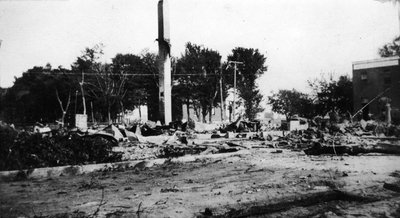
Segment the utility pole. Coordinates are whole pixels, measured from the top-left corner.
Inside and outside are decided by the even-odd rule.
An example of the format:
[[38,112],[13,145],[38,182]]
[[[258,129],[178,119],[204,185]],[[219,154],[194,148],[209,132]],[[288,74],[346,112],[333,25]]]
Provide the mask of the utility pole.
[[169,26],[169,19],[168,4],[167,0],[159,0],[158,5],[158,39],[157,39],[159,47],[159,108],[160,120],[161,118],[166,126],[172,121],[172,117],[171,104],[172,104],[171,97],[171,66],[170,51],[171,47],[170,43]]
[[75,126],[82,130],[86,130],[87,128],[87,120],[85,97],[83,86],[84,84],[84,71],[82,71],[82,78],[81,82],[79,82],[80,87],[82,95],[83,110],[83,114],[75,114]]
[[229,68],[229,64],[234,64],[234,93],[233,110],[233,120],[237,119],[236,118],[235,116],[236,106],[236,77],[237,65],[239,64],[243,64],[243,62],[235,61],[228,61],[228,66]]
[[86,115],[86,109],[85,96],[83,87],[84,83],[84,71],[82,71],[82,79],[80,83],[79,83],[81,90],[82,95],[83,109],[83,115]]
[[223,97],[222,79],[222,65],[221,63],[220,70],[220,81],[219,79],[220,90],[221,106],[221,121],[224,121],[225,115],[225,107]]

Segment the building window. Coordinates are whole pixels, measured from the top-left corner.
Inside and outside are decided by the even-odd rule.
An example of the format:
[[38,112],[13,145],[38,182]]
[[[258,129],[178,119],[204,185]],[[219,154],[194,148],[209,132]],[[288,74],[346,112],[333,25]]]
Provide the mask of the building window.
[[361,79],[362,81],[366,81],[368,79],[367,76],[367,72],[366,71],[362,71],[361,74]]

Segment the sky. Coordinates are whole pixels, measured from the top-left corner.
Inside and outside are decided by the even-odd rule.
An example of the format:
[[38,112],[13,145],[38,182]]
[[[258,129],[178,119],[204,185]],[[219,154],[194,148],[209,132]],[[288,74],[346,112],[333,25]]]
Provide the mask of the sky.
[[[189,41],[219,51],[225,61],[228,54],[237,46],[256,48],[267,57],[268,70],[257,81],[264,96],[281,89],[295,89],[308,93],[307,80],[329,75],[351,75],[352,62],[378,58],[378,48],[391,41],[400,34],[397,8],[392,3],[384,3],[374,0],[196,0],[169,0],[170,30],[173,56],[180,57],[184,50],[185,43]],[[92,47],[96,44],[101,43],[105,44],[103,61],[108,62],[118,53],[131,53],[138,54],[147,49],[157,53],[157,0],[120,0],[116,1],[92,0],[50,0],[46,1],[34,0],[0,0],[0,37],[2,41],[0,49],[0,87],[11,87],[15,77],[21,76],[24,71],[35,66],[43,66],[49,63],[55,68],[61,65],[67,69],[80,56],[85,47]]]

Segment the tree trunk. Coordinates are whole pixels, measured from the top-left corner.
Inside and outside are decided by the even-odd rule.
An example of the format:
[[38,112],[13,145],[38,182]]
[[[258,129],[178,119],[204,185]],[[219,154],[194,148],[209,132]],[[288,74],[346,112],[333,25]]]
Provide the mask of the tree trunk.
[[218,92],[218,83],[216,83],[214,95],[210,98],[209,103],[210,101],[209,108],[209,121],[211,124],[212,120],[212,112],[213,104],[217,96]]
[[90,102],[91,106],[91,113],[92,121],[92,125],[93,125],[95,121],[94,118],[94,114],[93,105],[92,101]]
[[61,120],[62,124],[62,127],[64,127],[64,122],[65,124],[64,120],[65,120],[66,111],[63,111]]
[[196,104],[193,104],[194,109],[198,122],[202,122],[201,121],[200,115],[199,108]]
[[212,123],[212,103],[209,107],[209,123]]
[[124,106],[122,100],[120,102],[121,109],[121,113],[122,115],[121,117],[121,121],[124,125],[125,123],[124,119],[125,117],[125,113]]
[[190,103],[189,99],[186,99],[186,103],[187,117],[188,121],[190,118]]
[[111,116],[110,109],[111,111],[111,106],[112,105],[108,104],[108,121],[109,125],[112,124]]
[[206,117],[207,115],[208,109],[208,105],[206,105],[202,104],[201,109],[202,117],[202,121],[203,123],[207,123]]
[[142,119],[141,108],[141,103],[139,98],[138,103],[138,107],[139,115],[140,121]]
[[228,105],[229,117],[229,122],[232,122],[232,103],[230,103],[229,107]]
[[207,114],[206,110],[202,110],[202,122],[205,123],[206,123],[206,116]]
[[65,116],[69,107],[70,103],[70,99],[71,95],[69,91],[69,94],[67,104],[64,110],[63,104],[59,96],[57,88],[56,90],[56,96],[59,103],[60,107],[62,111],[62,115],[61,126],[64,127],[64,124]]
[[138,110],[139,108],[139,117],[141,121],[142,119],[141,106],[140,104]]

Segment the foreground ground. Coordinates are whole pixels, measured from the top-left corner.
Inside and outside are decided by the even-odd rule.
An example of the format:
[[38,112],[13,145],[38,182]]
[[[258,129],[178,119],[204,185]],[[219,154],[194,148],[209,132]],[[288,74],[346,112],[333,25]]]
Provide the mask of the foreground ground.
[[377,154],[372,154],[357,156],[307,156],[302,152],[285,149],[253,148],[213,158],[205,158],[201,156],[194,162],[171,162],[147,168],[145,164],[129,169],[99,172],[75,176],[65,176],[33,180],[0,182],[0,217],[205,217],[209,216],[228,217],[400,217],[400,193],[395,191],[400,181],[400,156],[384,156]]

